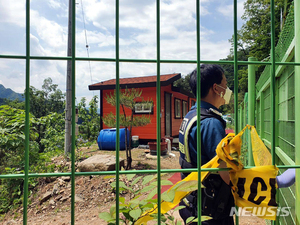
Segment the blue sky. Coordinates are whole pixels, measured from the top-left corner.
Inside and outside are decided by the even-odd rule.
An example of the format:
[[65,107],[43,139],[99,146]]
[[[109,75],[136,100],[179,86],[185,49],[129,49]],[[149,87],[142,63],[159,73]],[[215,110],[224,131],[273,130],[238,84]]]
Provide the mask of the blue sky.
[[[76,0],[76,57],[87,57],[86,41],[89,45],[89,57],[115,58],[115,0]],[[154,0],[120,0],[120,58],[141,59],[156,59],[156,6]],[[196,59],[196,0],[161,0],[160,3],[161,59]],[[34,56],[67,56],[68,19],[68,0],[31,0],[30,53]],[[218,60],[226,57],[230,51],[230,45],[228,41],[233,33],[233,1],[227,0],[202,0],[201,5],[201,60]],[[0,0],[0,55],[25,55],[25,0],[12,1]],[[88,89],[89,84],[107,80],[115,77],[115,63],[107,62],[89,62],[76,62],[76,91],[77,103],[83,96],[90,100],[93,95]],[[65,93],[66,73],[66,62],[62,61],[38,60],[32,60],[30,70],[30,84],[40,89],[45,78],[51,77],[54,83],[59,84],[60,89]],[[20,93],[24,92],[25,82],[25,60],[0,58],[0,83],[6,87]],[[147,63],[120,63],[120,77],[132,77],[152,75],[156,75],[156,65]],[[192,71],[196,65],[188,64],[161,64],[161,74],[178,72],[184,75]],[[243,4],[244,0],[238,1],[238,28],[242,25]]]

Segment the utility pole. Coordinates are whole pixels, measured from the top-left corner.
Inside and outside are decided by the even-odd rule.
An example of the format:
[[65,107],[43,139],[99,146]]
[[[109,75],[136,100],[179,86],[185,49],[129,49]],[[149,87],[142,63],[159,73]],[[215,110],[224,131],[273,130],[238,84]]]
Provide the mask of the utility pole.
[[[72,126],[71,122],[72,116],[72,61],[68,59],[67,63],[67,67],[66,86],[66,97],[65,118],[65,142],[64,151],[66,157],[71,151],[72,138],[71,133]],[[68,27],[68,39],[67,56],[72,56],[72,0],[69,0],[69,6]]]

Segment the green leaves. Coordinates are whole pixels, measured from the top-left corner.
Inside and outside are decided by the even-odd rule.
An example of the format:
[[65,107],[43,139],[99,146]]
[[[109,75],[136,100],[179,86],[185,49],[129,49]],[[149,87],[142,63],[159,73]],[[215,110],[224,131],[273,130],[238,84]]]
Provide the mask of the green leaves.
[[144,187],[141,191],[141,193],[144,193],[149,191],[155,188],[156,187],[151,186],[148,186]]
[[112,217],[110,213],[106,212],[102,212],[104,213],[100,213],[99,216],[101,218],[107,222],[111,222],[115,221],[115,218]]
[[[133,189],[130,187],[126,186],[124,182],[119,182],[119,187],[121,191],[125,190],[129,190],[129,191],[133,192]],[[116,182],[115,181],[111,183],[111,186],[114,188],[116,188]]]
[[131,210],[129,213],[129,215],[134,219],[132,220],[137,220],[140,216],[142,214],[142,210],[138,208],[137,209]]
[[173,183],[169,180],[161,180],[161,185],[173,185]]
[[[195,222],[196,224],[198,222],[198,218],[192,217],[190,217],[186,219],[186,223],[187,225]],[[201,221],[206,221],[212,219],[212,217],[206,216],[201,216]]]
[[[270,5],[270,1],[253,0],[249,0],[245,2],[244,7],[245,10],[242,19],[246,21],[241,28],[239,32],[240,36],[239,37],[242,46],[249,46],[250,52],[249,56],[255,57],[260,61],[264,59],[269,56],[270,52],[271,41],[270,36],[271,26]],[[291,6],[292,0],[276,0],[275,15],[275,21],[281,21],[282,13],[284,11],[288,11],[289,7]],[[277,22],[275,24],[275,41],[277,42],[279,36],[281,23]],[[285,6],[285,2],[287,3]]]
[[[144,101],[142,97],[142,91],[138,89],[126,89],[124,90],[120,90],[119,97],[119,106],[122,110],[118,119],[120,127],[126,127],[126,131],[129,127],[129,138],[131,135],[132,127],[139,127],[144,126],[150,123],[150,117],[143,115],[135,116],[135,109],[136,105],[141,103],[145,103],[153,105],[152,101]],[[117,120],[116,115],[111,112],[108,114],[104,115],[102,119],[105,125],[111,128],[116,127],[116,122]],[[113,106],[116,106],[116,91],[113,93],[107,94],[105,99],[107,103]],[[131,157],[131,147],[127,141],[127,131],[125,134],[125,146],[126,150],[127,162],[133,161],[128,159]],[[126,169],[131,169],[131,163],[126,164]],[[127,112],[129,108],[130,112]]]
[[144,177],[143,180],[142,185],[146,185],[147,184],[154,179],[155,179],[154,175],[148,175]]
[[[119,103],[123,110],[123,114],[122,112],[119,119],[120,123],[120,126],[125,127],[135,127],[144,126],[150,123],[151,122],[149,117],[144,115],[134,116],[133,112],[134,112],[136,104],[141,102],[153,105],[152,101],[144,101],[142,97],[141,98],[142,92],[142,90],[131,88],[133,89],[128,89],[126,88],[120,92],[120,98]],[[107,126],[112,127],[116,127],[116,118],[114,114],[113,113],[109,113],[103,117],[103,121]],[[105,99],[107,103],[113,106],[115,106],[116,102],[116,93],[114,90],[114,94],[110,93],[108,96],[107,94]],[[130,115],[126,115],[124,109],[124,107],[128,109],[130,109],[131,113]]]
[[94,141],[97,140],[98,134],[99,136],[100,126],[100,117],[97,112],[98,97],[96,94],[89,103],[89,107],[87,110],[86,98],[82,98],[79,104],[78,105],[78,116],[82,121],[83,122],[79,125],[79,129],[80,135],[84,140]]
[[36,118],[40,118],[41,117],[46,116],[51,113],[54,112],[58,113],[63,111],[64,109],[64,95],[61,90],[57,88],[58,86],[57,84],[53,84],[51,78],[46,78],[42,86],[42,90],[39,90],[32,86],[29,88],[30,102],[30,111]]
[[50,114],[44,117],[39,118],[38,121],[43,126],[45,131],[44,131],[40,141],[43,146],[44,150],[44,152],[49,152],[54,151],[58,149],[62,149],[64,145],[64,130],[65,122],[63,114],[53,113]]
[[[0,166],[0,173],[4,171],[4,167],[18,167],[23,168],[22,157],[23,159],[24,150],[25,136],[24,132],[25,120],[25,114],[24,110],[16,109],[9,107],[11,106],[4,105],[0,107]],[[33,126],[30,126],[30,138],[31,144],[35,141],[37,134]],[[34,123],[32,116],[30,116],[30,120],[31,124]]]
[[133,180],[131,185],[135,185],[142,177],[140,177],[142,176],[138,177],[134,180]]
[[153,190],[148,194],[148,199],[152,199],[156,194],[157,193],[157,189],[155,188],[151,189]]
[[176,187],[176,191],[180,191],[189,192],[194,191],[198,189],[198,181],[193,180],[191,181],[181,182],[179,186]]
[[161,199],[167,202],[173,202],[175,195],[175,190],[171,189],[173,190],[167,191],[166,191],[161,195]]
[[198,218],[192,217],[190,217],[186,219],[186,224],[189,224],[193,222],[197,222],[195,220],[199,221],[196,219]]
[[[48,165],[44,163],[50,160],[49,154],[47,157],[45,152],[56,152],[59,147],[63,150],[64,132],[64,119],[62,114],[54,113],[50,113],[49,115],[39,118],[34,117],[31,113],[29,116],[29,155],[30,165],[29,172],[37,173],[50,172],[54,172],[54,164]],[[20,173],[24,168],[25,131],[25,114],[24,110],[16,109],[4,104],[3,106],[0,106],[0,174],[11,174]],[[1,183],[3,190],[9,190],[5,197],[6,200],[0,201],[0,214],[2,210],[2,205],[4,211],[9,209],[8,205],[14,208],[13,203],[17,207],[22,199],[20,190],[15,188],[21,186],[22,180],[17,180],[9,179]],[[29,187],[34,187],[37,181],[36,179],[29,179]],[[0,199],[4,198],[5,191],[0,192]]]
[[[127,181],[128,179],[129,181],[133,179],[133,176],[134,178],[136,174],[126,174]],[[141,178],[141,177],[140,176],[140,178]]]
[[187,76],[182,77],[174,82],[174,86],[184,90],[190,93],[192,93],[189,82],[190,80],[190,74],[185,75]]
[[[157,199],[153,199],[153,196],[157,194],[157,174],[153,175],[146,175],[145,177],[139,176],[135,174],[128,174],[120,176],[119,184],[120,190],[127,190],[130,194],[130,200],[127,200],[123,197],[119,197],[119,213],[121,214],[120,219],[126,224],[133,224],[145,213],[149,210],[153,209],[157,203]],[[116,220],[115,209],[115,204],[110,207],[110,213],[100,213],[98,216],[108,222],[108,224],[115,224]],[[161,216],[161,224],[171,224],[175,225],[174,216],[167,213]],[[175,196],[175,190],[165,191],[161,196],[161,199],[165,201],[172,202]],[[172,185],[172,181],[161,179],[161,185]],[[116,183],[115,181],[110,184],[112,188],[116,188]],[[152,216],[157,221],[157,214],[151,214],[151,218]],[[182,205],[173,210],[176,211],[182,208]],[[104,178],[116,178],[113,176],[107,176]],[[147,193],[150,192],[147,197],[144,193]],[[182,224],[177,222],[176,225]],[[162,177],[166,174],[161,174]]]

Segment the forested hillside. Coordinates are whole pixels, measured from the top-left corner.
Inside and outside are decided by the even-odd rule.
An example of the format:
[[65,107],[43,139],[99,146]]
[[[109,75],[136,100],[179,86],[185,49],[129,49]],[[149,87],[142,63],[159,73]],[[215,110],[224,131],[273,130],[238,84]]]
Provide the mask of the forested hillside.
[[0,86],[0,104],[4,101],[3,99],[15,100],[16,99],[22,101],[24,101],[24,98],[22,94],[14,92],[14,91],[9,88],[5,88],[1,83]]

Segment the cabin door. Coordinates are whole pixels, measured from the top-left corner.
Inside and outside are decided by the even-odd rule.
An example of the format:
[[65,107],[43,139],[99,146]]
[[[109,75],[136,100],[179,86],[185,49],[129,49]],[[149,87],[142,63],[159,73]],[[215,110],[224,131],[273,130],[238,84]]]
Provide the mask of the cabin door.
[[171,114],[171,94],[169,93],[165,93],[165,110],[164,108],[165,112],[165,136],[170,136],[172,135],[171,130],[172,132]]

